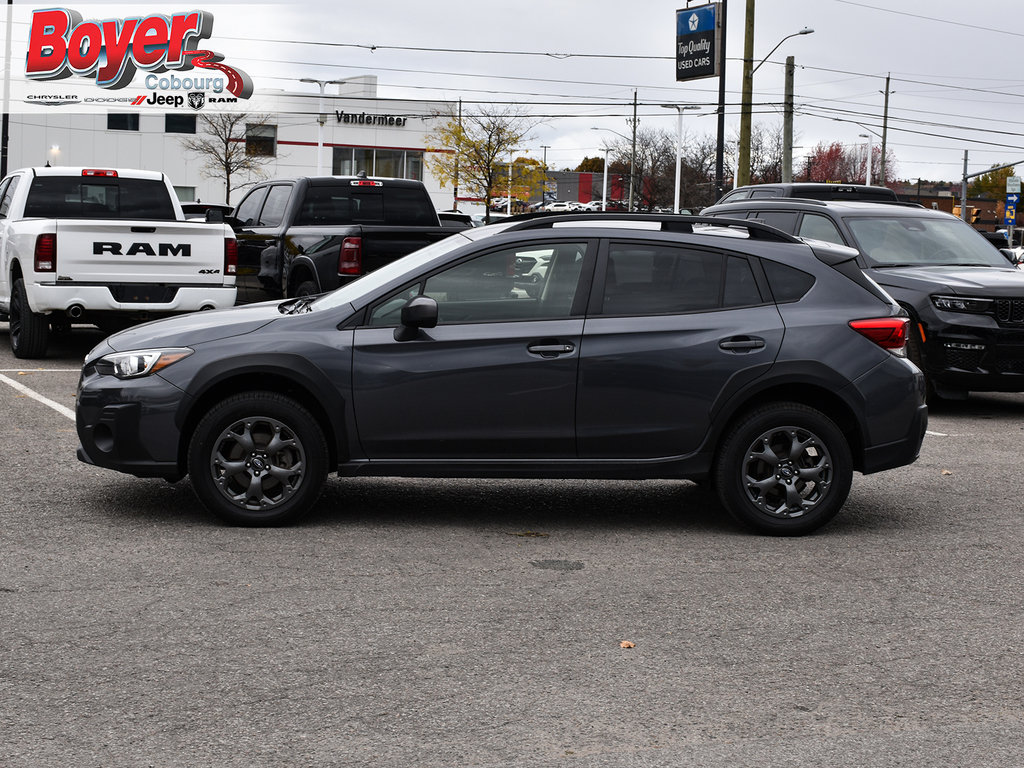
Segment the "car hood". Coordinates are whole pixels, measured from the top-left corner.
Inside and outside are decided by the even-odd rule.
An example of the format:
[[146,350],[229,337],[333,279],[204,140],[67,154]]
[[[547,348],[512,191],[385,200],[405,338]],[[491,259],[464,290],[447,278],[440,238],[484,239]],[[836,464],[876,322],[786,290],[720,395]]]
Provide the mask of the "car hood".
[[1024,272],[1008,265],[1007,268],[954,266],[946,267],[903,267],[865,270],[874,280],[884,286],[911,289],[929,293],[949,293],[957,295],[973,295],[1019,297],[1024,294]]
[[110,336],[105,342],[115,351],[122,351],[170,346],[190,346],[249,333],[282,316],[278,309],[282,301],[272,301],[221,310],[201,311],[145,323]]

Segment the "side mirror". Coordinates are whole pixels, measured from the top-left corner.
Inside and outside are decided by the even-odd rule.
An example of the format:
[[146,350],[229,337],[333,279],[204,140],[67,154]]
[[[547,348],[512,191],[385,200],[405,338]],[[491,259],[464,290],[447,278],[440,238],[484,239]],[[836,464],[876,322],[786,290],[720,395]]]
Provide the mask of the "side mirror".
[[1011,264],[1018,265],[1024,263],[1024,252],[1008,248],[1001,248],[1000,251],[1007,259]]
[[438,306],[435,299],[425,296],[418,296],[411,299],[401,308],[401,325],[394,332],[395,341],[409,341],[415,339],[419,334],[419,329],[436,327],[438,320]]

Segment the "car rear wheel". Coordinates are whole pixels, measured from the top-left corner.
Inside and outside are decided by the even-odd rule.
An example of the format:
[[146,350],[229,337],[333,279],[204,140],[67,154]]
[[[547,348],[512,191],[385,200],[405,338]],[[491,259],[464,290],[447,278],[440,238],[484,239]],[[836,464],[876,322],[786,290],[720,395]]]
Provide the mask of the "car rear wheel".
[[328,452],[324,435],[312,414],[294,399],[272,392],[250,392],[233,395],[214,406],[199,423],[191,440],[188,453],[188,469],[196,493],[206,508],[226,522],[252,526],[276,525],[293,521],[309,511],[321,492],[327,471]]
[[15,357],[25,359],[41,358],[45,356],[49,338],[49,320],[46,315],[32,312],[28,300],[23,278],[18,278],[13,282],[9,315],[10,331],[10,344]]
[[815,530],[831,520],[844,504],[852,484],[852,459],[848,441],[834,422],[818,410],[798,403],[779,402],[757,408],[741,417],[724,440],[713,472],[720,499],[727,510],[737,521],[759,532],[774,535],[802,535]]

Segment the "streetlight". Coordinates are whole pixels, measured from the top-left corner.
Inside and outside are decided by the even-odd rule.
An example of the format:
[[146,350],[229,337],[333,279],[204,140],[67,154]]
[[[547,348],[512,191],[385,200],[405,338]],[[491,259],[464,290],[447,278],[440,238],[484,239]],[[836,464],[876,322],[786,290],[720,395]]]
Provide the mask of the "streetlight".
[[[635,143],[633,143],[630,158],[630,176],[629,199],[629,212],[633,211],[634,189],[635,163]],[[626,136],[611,129],[606,128],[592,127],[591,130],[607,131],[612,133],[627,141],[634,141]]]
[[[791,37],[814,33],[813,29],[806,27],[781,39],[757,65],[752,67],[753,39],[753,21],[752,16],[748,23],[744,49],[744,68],[742,84],[741,105],[741,115],[737,177],[737,186],[742,186],[750,183],[751,106],[752,97],[752,76],[782,44]],[[753,0],[748,0],[748,7],[753,7]]]
[[300,78],[300,82],[317,84],[319,87],[318,112],[318,119],[317,168],[316,172],[318,176],[322,174],[323,129],[325,121],[325,117],[323,111],[323,101],[326,84],[340,84],[344,81],[338,80],[323,80],[312,78]]
[[872,139],[871,135],[865,133],[858,136],[867,139],[867,157],[866,162],[865,183],[866,187],[871,185],[872,164]]
[[680,207],[680,184],[683,129],[682,114],[684,110],[695,110],[700,108],[694,105],[661,104],[662,108],[675,109],[677,112],[677,131],[676,154],[675,179],[674,213],[678,214]]

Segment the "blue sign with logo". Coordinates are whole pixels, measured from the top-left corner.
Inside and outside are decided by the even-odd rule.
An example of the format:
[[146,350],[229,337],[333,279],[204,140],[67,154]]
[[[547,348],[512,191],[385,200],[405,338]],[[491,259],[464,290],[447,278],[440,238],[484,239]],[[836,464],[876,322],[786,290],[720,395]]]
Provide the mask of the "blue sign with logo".
[[1016,209],[1020,194],[1008,193],[1006,196],[1006,200],[1004,216],[1004,224],[1007,226],[1015,226]]
[[692,8],[677,10],[676,39],[676,81],[682,81],[718,75],[720,35],[718,5],[713,3]]

